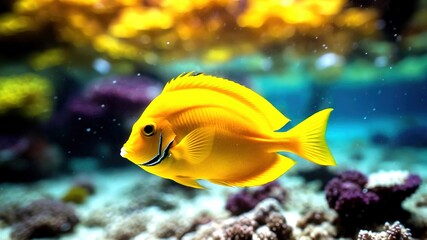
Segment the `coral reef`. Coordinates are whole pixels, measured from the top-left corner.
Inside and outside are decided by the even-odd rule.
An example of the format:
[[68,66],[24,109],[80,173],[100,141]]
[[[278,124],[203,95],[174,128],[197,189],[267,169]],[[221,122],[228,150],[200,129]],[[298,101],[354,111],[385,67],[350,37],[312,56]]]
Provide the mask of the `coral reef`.
[[298,220],[297,225],[297,230],[301,231],[295,231],[295,235],[296,239],[305,240],[328,239],[332,239],[336,238],[337,234],[337,230],[333,223],[335,219],[335,215],[330,212],[318,211],[310,211],[305,214],[302,218]]
[[53,106],[52,98],[53,92],[53,88],[49,80],[41,76],[34,74],[22,74],[24,75],[4,76],[0,76],[0,117],[4,117],[6,115],[14,115],[25,118],[45,119],[50,116]]
[[56,200],[48,199],[40,199],[29,204],[29,205],[18,210],[17,215],[17,221],[13,226],[13,230],[11,235],[12,239],[22,239],[45,238],[57,237],[64,233],[72,232],[75,226],[80,222],[72,206],[68,205]]
[[[387,63],[394,60],[398,51],[411,53],[412,44],[418,49],[425,50],[424,32],[427,27],[423,22],[424,4],[418,9],[413,7],[415,3],[400,5],[388,0],[381,3],[390,7],[385,10],[377,4],[360,4],[356,1],[337,0],[316,2],[308,0],[285,2],[277,0],[259,1],[225,1],[221,0],[209,1],[186,1],[178,3],[171,1],[138,1],[132,0],[112,1],[46,1],[34,3],[29,0],[15,0],[0,17],[0,51],[6,56],[25,55],[34,69],[44,69],[67,62],[77,65],[84,61],[86,67],[100,55],[109,62],[132,63],[153,66],[183,58],[201,59],[207,66],[226,62],[234,58],[257,52],[268,55],[275,54],[278,61],[274,64],[286,66],[280,56],[285,53],[301,59],[304,54],[314,52],[320,56],[327,54],[334,54],[341,57],[362,55],[367,51],[372,52],[372,62],[381,59]],[[312,73],[325,81],[341,74],[344,64],[323,69],[313,68]],[[404,10],[406,14],[396,14],[399,18],[388,22],[389,12]],[[406,47],[377,47],[390,45],[389,40]],[[356,46],[352,43],[364,39],[369,39]],[[393,30],[392,25],[398,22],[403,22]],[[2,47],[9,45],[16,46],[12,48]],[[31,51],[36,53],[28,56]],[[410,20],[416,10],[415,16]]]
[[130,122],[140,114],[148,104],[162,90],[162,85],[156,81],[148,77],[139,76],[125,77],[111,77],[98,80],[86,86],[82,93],[70,99],[64,107],[64,112],[58,113],[51,125],[51,133],[54,139],[61,144],[64,151],[68,153],[67,156],[77,161],[83,157],[103,158],[102,166],[116,166],[126,164],[126,161],[117,161],[117,153],[125,140],[128,136]]
[[225,207],[229,211],[234,215],[239,215],[245,212],[252,210],[258,203],[267,198],[273,198],[277,200],[282,203],[284,203],[286,199],[287,193],[285,189],[276,181],[275,182],[271,182],[263,186],[259,187],[255,189],[248,189],[246,188],[239,192],[228,197],[227,202]]
[[401,223],[397,221],[392,224],[386,222],[384,226],[383,227],[383,231],[379,232],[374,232],[365,230],[361,230],[358,234],[357,240],[386,240],[390,239],[397,240],[410,240],[412,239],[412,235],[410,229],[404,227]]
[[[375,21],[379,14],[373,9],[348,8],[343,11],[346,1],[340,0],[319,3],[306,0],[285,4],[276,0],[262,1],[262,6],[256,1],[233,2],[223,1],[188,1],[177,3],[166,1],[149,2],[129,1],[104,2],[100,5],[96,2],[74,1],[56,2],[46,1],[35,4],[27,0],[18,0],[14,4],[12,13],[1,15],[0,34],[4,42],[35,35],[35,40],[42,41],[43,37],[33,33],[46,32],[51,41],[66,42],[76,50],[87,49],[108,55],[112,59],[123,58],[139,60],[151,64],[173,57],[186,56],[201,53],[203,59],[212,62],[224,61],[237,54],[252,52],[258,49],[268,49],[287,41],[291,42],[303,39],[307,46],[314,44],[310,37],[317,37],[319,43],[324,42],[329,44],[332,51],[345,51],[347,35],[372,35],[375,31]],[[331,35],[340,36],[341,47],[332,41]],[[314,31],[319,26],[328,27],[329,31]],[[49,26],[54,26],[54,32],[49,32]],[[235,33],[231,33],[230,29],[241,29]],[[45,10],[51,14],[42,14],[41,8]],[[237,44],[227,44],[231,40]],[[50,65],[40,63],[36,66]],[[335,28],[336,24],[344,29]]]
[[196,232],[184,235],[183,239],[196,239],[194,240],[203,239],[261,239],[284,240],[293,239],[292,228],[287,224],[286,220],[280,210],[280,206],[277,200],[273,199],[267,199],[259,203],[253,210],[252,210],[239,216],[226,219],[222,221],[215,220],[199,227]]
[[107,239],[124,240],[129,240],[141,233],[145,231],[147,227],[146,223],[148,219],[145,215],[141,214],[141,212],[136,212],[131,214],[114,220],[114,224],[109,224],[107,227],[107,233],[106,235]]
[[339,230],[340,234],[348,236],[354,234],[357,229],[361,227],[369,228],[381,222],[398,220],[405,221],[409,218],[409,214],[406,210],[402,209],[401,202],[411,195],[417,190],[421,183],[421,178],[416,175],[401,171],[378,172],[367,177],[361,173],[356,171],[348,171],[342,173],[338,176],[330,181],[326,187],[326,196],[329,206],[338,213]]

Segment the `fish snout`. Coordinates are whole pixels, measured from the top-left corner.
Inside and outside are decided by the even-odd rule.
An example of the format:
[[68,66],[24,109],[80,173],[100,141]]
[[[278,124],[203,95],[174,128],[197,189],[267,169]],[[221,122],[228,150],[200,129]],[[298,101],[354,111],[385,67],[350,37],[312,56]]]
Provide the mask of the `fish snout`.
[[126,151],[125,147],[122,147],[120,151],[120,155],[124,158],[126,158],[127,157],[129,152],[127,151]]

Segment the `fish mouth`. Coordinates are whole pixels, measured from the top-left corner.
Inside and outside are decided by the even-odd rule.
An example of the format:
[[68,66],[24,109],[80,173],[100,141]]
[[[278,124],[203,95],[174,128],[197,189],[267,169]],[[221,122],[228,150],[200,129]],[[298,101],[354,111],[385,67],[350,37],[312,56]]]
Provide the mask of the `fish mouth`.
[[163,139],[161,131],[160,133],[159,142],[158,153],[150,160],[146,162],[141,164],[137,164],[137,165],[142,166],[154,166],[158,164],[164,159],[170,155],[169,151],[174,139],[171,140],[167,145],[163,151],[162,152],[161,146],[162,148],[162,143]]
[[121,157],[126,158],[126,156],[128,153],[123,146],[120,151],[120,153]]

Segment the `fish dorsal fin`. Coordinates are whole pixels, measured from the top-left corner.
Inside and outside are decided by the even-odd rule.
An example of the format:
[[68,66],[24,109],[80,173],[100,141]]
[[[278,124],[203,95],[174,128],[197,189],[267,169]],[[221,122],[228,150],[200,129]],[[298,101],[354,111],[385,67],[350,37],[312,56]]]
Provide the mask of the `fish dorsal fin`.
[[270,103],[258,94],[250,89],[242,85],[232,81],[221,78],[208,75],[200,74],[195,75],[195,74],[191,72],[189,73],[184,73],[168,82],[163,90],[163,93],[181,90],[192,89],[207,89],[224,94],[228,95],[250,107],[260,113],[265,119],[271,129],[276,130],[284,126],[289,120]]
[[[239,179],[224,179],[220,180],[214,179],[209,179],[209,181],[218,184],[226,186],[244,187],[248,187],[259,186],[275,180],[282,175],[287,171],[294,166],[295,163],[296,162],[289,158],[279,154],[275,154],[272,160],[273,164],[263,171],[262,170],[259,174],[255,174],[247,178]],[[267,160],[266,158],[262,160]]]
[[177,159],[187,160],[190,163],[195,164],[199,163],[207,158],[211,152],[213,144],[215,129],[206,127],[207,128],[198,128],[192,131],[188,134],[174,147],[171,150],[172,155]]

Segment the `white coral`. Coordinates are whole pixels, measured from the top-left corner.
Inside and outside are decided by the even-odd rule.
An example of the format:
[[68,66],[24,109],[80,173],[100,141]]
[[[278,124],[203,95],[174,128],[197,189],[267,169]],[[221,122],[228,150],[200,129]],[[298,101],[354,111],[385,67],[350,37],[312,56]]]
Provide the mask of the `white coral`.
[[404,184],[406,180],[409,175],[409,171],[401,171],[395,170],[397,171],[380,171],[376,173],[371,174],[369,177],[368,184],[367,182],[366,188],[371,188],[382,187],[389,187]]

